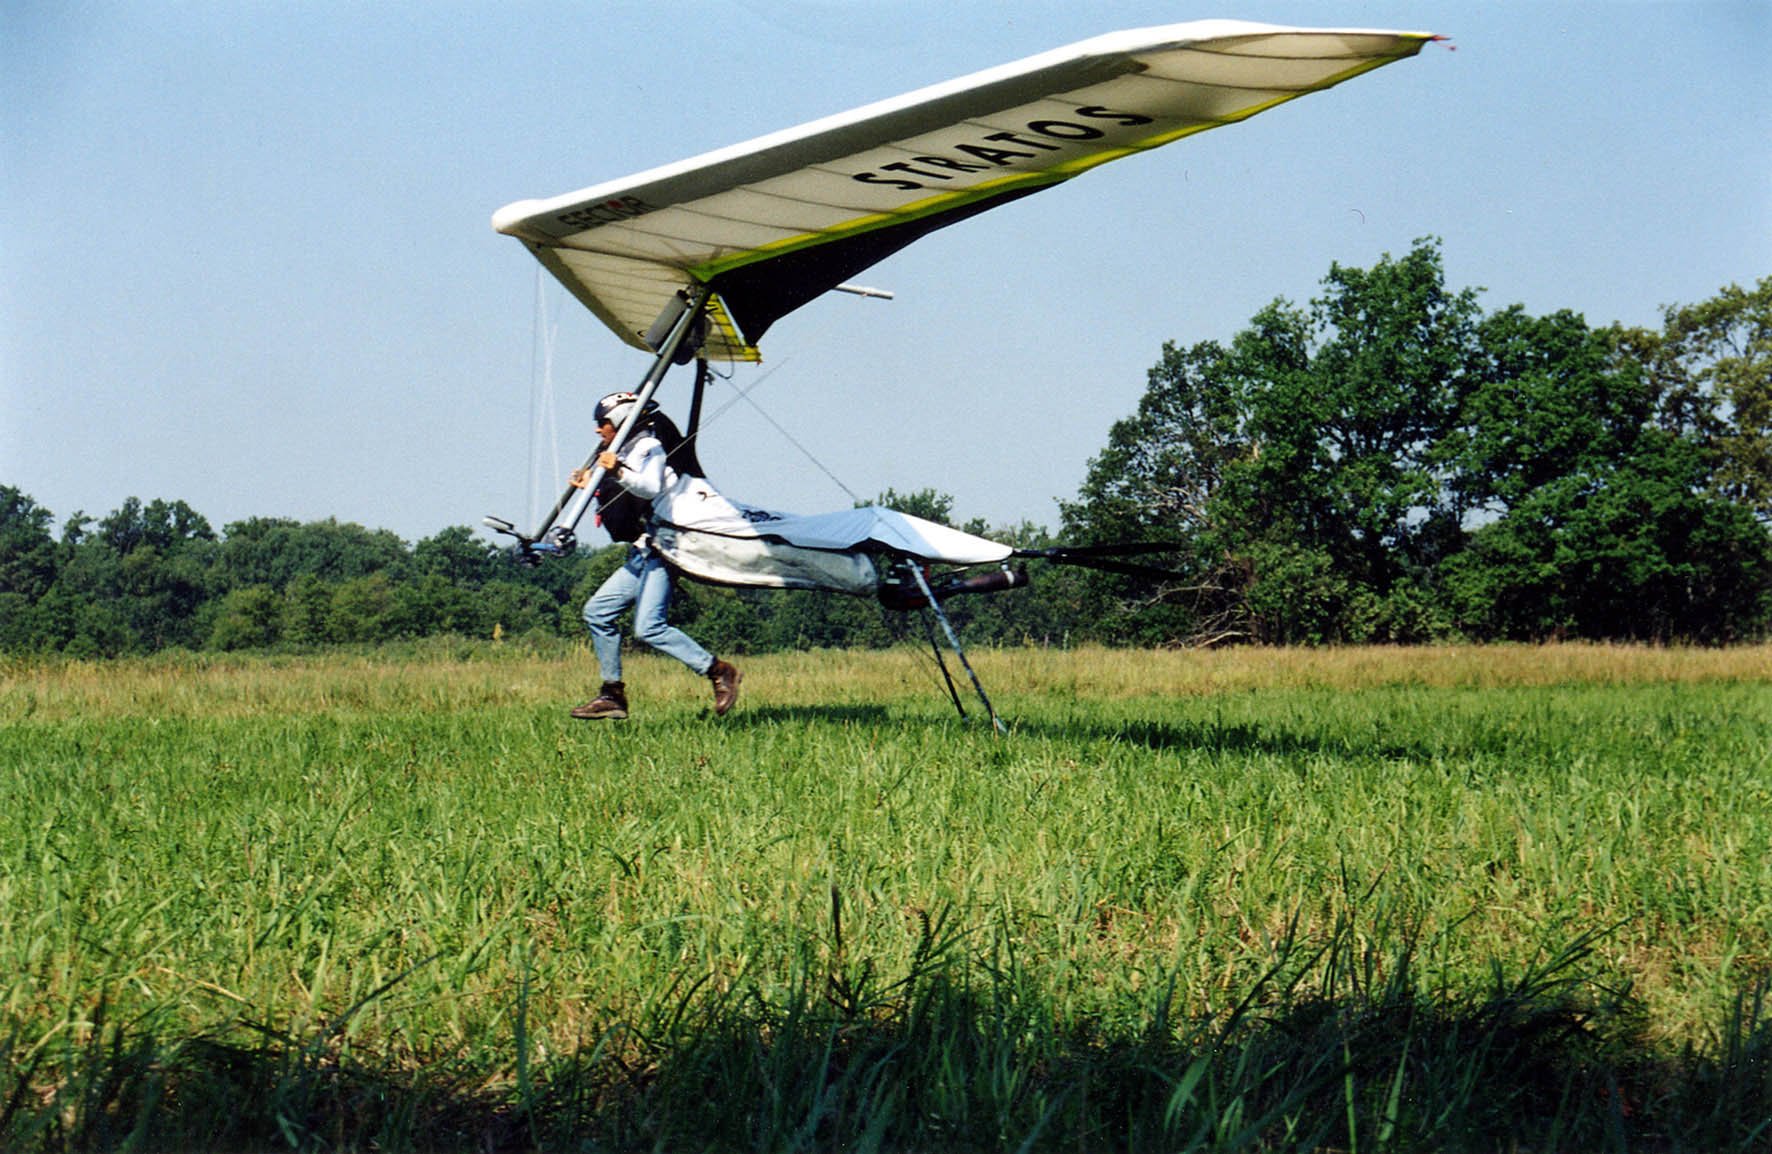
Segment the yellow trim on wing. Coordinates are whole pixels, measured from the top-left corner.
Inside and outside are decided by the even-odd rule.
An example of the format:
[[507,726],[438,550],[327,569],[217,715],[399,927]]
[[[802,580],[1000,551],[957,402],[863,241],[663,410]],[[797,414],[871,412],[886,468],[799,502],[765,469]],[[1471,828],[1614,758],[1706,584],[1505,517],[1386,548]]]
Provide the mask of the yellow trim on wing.
[[751,363],[759,363],[762,359],[760,351],[755,345],[747,343],[741,335],[718,294],[713,294],[705,307],[711,326],[723,336],[726,353],[729,359]]

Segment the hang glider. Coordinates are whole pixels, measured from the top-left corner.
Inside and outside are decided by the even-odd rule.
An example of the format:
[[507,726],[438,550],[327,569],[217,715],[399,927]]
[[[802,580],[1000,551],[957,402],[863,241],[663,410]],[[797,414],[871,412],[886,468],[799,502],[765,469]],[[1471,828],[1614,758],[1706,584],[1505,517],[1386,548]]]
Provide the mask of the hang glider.
[[[699,359],[688,435],[693,438],[710,360],[757,360],[759,341],[777,320],[925,235],[1118,159],[1250,116],[1419,52],[1432,34],[1358,29],[1309,29],[1213,20],[1107,35],[693,158],[546,200],[516,201],[493,214],[494,228],[519,239],[576,297],[623,340],[655,355],[612,445],[624,445],[671,364]],[[1030,556],[1124,572],[1160,573],[1114,558],[1143,546],[1019,550],[891,510],[870,508],[799,518],[730,503],[745,514],[718,524],[653,524],[651,545],[691,578],[720,584],[813,589],[876,596],[890,609],[931,609],[994,723],[1001,727],[941,605],[949,596],[1015,587],[1026,579],[1008,562]],[[568,489],[532,536],[499,517],[485,523],[516,538],[522,560],[574,550],[575,532],[604,473],[591,454],[586,485]],[[993,564],[996,571],[967,576],[967,567]],[[953,704],[965,713],[949,676]]]
[[1415,54],[1435,36],[1419,32],[1284,27],[1227,20],[1208,20],[1109,34],[702,155],[553,198],[513,202],[493,215],[495,229],[518,238],[586,307],[631,346],[657,348],[654,321],[687,286],[707,286],[709,327],[700,355],[718,360],[757,360],[759,340],[775,321],[928,233],[1129,155],[1228,124]]

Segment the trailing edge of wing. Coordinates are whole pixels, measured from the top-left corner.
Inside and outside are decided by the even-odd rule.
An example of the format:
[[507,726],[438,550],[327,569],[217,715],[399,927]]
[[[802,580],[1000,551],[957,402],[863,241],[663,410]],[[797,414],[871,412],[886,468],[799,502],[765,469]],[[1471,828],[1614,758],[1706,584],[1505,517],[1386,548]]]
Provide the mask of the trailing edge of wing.
[[757,342],[775,320],[929,232],[1110,161],[1247,117],[1418,52],[1434,36],[1419,32],[1298,28],[1212,20],[1111,34],[563,196],[508,204],[492,217],[496,230],[520,238],[554,275],[625,342],[644,348],[643,333],[678,289],[701,282],[716,293],[712,330],[704,352],[715,359],[757,359]]

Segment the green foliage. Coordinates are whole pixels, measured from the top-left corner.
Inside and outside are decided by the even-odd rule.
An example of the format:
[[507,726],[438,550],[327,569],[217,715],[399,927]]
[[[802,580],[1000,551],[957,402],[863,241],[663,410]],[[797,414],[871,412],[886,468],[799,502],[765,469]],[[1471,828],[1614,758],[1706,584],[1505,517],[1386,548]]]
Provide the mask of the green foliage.
[[131,500],[97,523],[78,514],[70,520],[59,543],[50,535],[51,514],[14,489],[0,489],[0,652],[60,652],[79,657],[108,657],[169,649],[306,649],[335,644],[377,644],[424,636],[515,637],[529,634],[576,635],[580,629],[575,598],[589,556],[562,559],[538,570],[524,568],[464,527],[451,527],[408,548],[395,534],[329,519],[305,524],[278,518],[254,518],[230,524],[218,539],[204,518],[182,502]]
[[223,596],[212,625],[206,647],[217,650],[270,649],[281,639],[284,610],[284,601],[273,588],[265,585],[252,585],[230,590]]
[[282,518],[255,518],[227,525],[218,566],[229,585],[261,584],[282,590],[299,577],[306,576],[329,582],[348,580],[395,567],[405,562],[406,548],[399,538],[386,531],[372,531],[352,523],[340,523],[333,519],[305,524]]
[[1275,642],[1405,638],[1418,626],[1418,612],[1387,609],[1393,601],[1414,606],[1457,534],[1458,510],[1445,484],[1444,444],[1458,413],[1459,392],[1476,354],[1476,294],[1446,292],[1437,245],[1421,241],[1404,259],[1385,259],[1369,271],[1335,265],[1308,311],[1278,300],[1262,310],[1228,348],[1208,341],[1186,351],[1167,345],[1136,417],[1114,427],[1108,451],[1094,461],[1077,503],[1066,507],[1066,523],[1098,539],[1179,540],[1192,567],[1193,583],[1172,599],[1174,636]]
[[49,632],[49,612],[40,603],[54,585],[63,559],[51,531],[53,515],[13,486],[0,486],[0,652],[24,652],[45,647]]
[[435,577],[458,587],[479,588],[498,575],[503,559],[498,549],[486,542],[475,538],[471,530],[464,526],[455,526],[414,544],[406,569],[410,574],[420,577]]
[[1112,425],[1106,449],[1092,462],[1076,503],[1061,503],[1063,538],[1085,544],[1176,542],[1179,547],[1174,564],[1184,576],[1181,589],[1163,589],[1152,595],[1130,580],[1106,576],[1067,575],[1081,613],[1075,627],[1092,639],[1153,644],[1214,629],[1241,633],[1244,575],[1239,560],[1215,553],[1214,530],[1217,498],[1228,472],[1252,452],[1240,418],[1246,385],[1237,357],[1211,341],[1184,350],[1166,341],[1160,362],[1150,370],[1137,413]]
[[1696,428],[1703,444],[1717,456],[1711,483],[1716,492],[1751,509],[1763,523],[1772,522],[1772,277],[1765,277],[1748,291],[1732,283],[1707,302],[1667,309],[1659,365],[1670,379],[1663,386],[1668,394],[1681,400],[1684,422]]
[[1456,468],[1450,483],[1463,508],[1503,514],[1548,484],[1608,466],[1630,456],[1649,427],[1654,405],[1653,390],[1637,362],[1617,355],[1607,333],[1591,330],[1579,316],[1568,311],[1537,319],[1515,306],[1484,319],[1480,327],[1481,359],[1465,385],[1462,417],[1448,439],[1447,454]]
[[[1454,484],[1463,503],[1483,516],[1468,535],[1468,549],[1445,564],[1444,575],[1454,616],[1473,636],[1522,638],[1569,636],[1724,641],[1765,628],[1772,544],[1747,507],[1728,498],[1716,483],[1715,455],[1699,436],[1683,435],[1657,418],[1668,410],[1670,384],[1634,354],[1622,333],[1591,330],[1572,313],[1534,320],[1515,307],[1485,320],[1483,370],[1471,387],[1452,453],[1457,465]],[[1679,403],[1690,414],[1695,393]]]
[[157,499],[144,506],[134,497],[126,500],[123,506],[98,523],[96,536],[101,543],[120,556],[127,556],[142,548],[153,548],[170,554],[193,542],[213,542],[216,536],[206,520],[182,501],[167,502]]
[[889,487],[872,502],[858,503],[858,508],[862,504],[871,504],[891,509],[940,524],[951,525],[953,501],[951,496],[929,488],[901,494]]
[[1096,540],[1176,540],[1188,578],[1154,595],[1115,578],[1093,582],[1087,599],[1114,639],[1300,643],[1561,637],[1729,640],[1760,635],[1772,624],[1772,541],[1763,500],[1772,374],[1772,278],[1751,295],[1733,287],[1700,307],[1669,310],[1666,335],[1592,329],[1573,312],[1533,318],[1517,305],[1484,317],[1472,290],[1446,290],[1437,242],[1420,241],[1408,255],[1363,270],[1334,266],[1308,311],[1275,301],[1226,347],[1207,341],[1185,351],[1167,344],[1135,416],[1116,424],[1074,503],[1063,507],[1067,531]]
[[1772,572],[1772,544],[1749,510],[1709,493],[1695,446],[1655,430],[1647,430],[1637,453],[1622,462],[1594,462],[1587,471],[1572,471],[1530,491],[1504,515],[1473,532],[1469,550],[1447,562],[1446,577],[1455,611],[1472,634],[1521,638],[1564,636],[1719,642],[1737,640],[1765,627],[1768,615],[1767,573]]
[[53,584],[61,564],[51,528],[53,515],[15,487],[0,485],[0,596],[12,595],[31,603],[42,597]]

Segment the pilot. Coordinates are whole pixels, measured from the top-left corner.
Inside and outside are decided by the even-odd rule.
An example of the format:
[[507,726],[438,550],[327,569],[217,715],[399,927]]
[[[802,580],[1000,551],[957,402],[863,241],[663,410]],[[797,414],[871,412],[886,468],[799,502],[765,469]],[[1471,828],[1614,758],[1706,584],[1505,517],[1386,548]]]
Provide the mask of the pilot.
[[[627,559],[586,602],[583,611],[603,680],[598,696],[570,711],[578,719],[622,719],[629,713],[622,673],[619,618],[630,605],[634,608],[634,634],[640,641],[678,660],[712,683],[715,715],[724,716],[736,703],[741,674],[731,663],[720,660],[683,631],[667,623],[666,614],[672,592],[673,572],[651,546],[646,532],[653,520],[680,523],[742,516],[708,484],[695,458],[692,442],[687,442],[669,419],[649,402],[620,453],[608,448],[638,399],[633,393],[619,392],[601,398],[594,415],[603,448],[595,461],[606,473],[595,494],[601,523],[614,539],[629,542]],[[583,489],[589,482],[589,471],[580,468],[571,474],[570,483]]]

